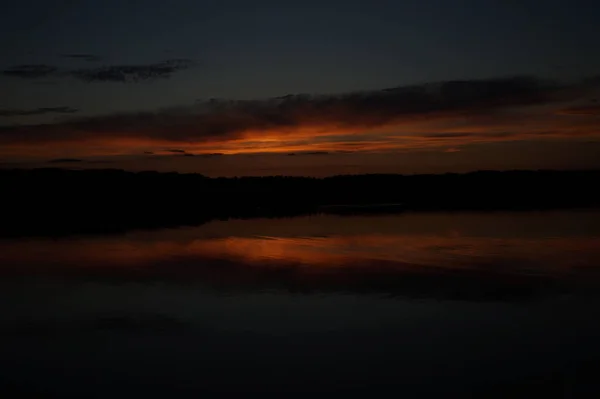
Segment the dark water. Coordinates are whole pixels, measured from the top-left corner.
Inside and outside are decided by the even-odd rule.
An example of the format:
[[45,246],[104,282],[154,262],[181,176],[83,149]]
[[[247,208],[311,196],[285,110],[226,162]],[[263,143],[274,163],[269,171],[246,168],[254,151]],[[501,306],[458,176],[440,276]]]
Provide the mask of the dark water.
[[417,397],[600,397],[596,375],[600,375],[600,211],[563,211],[516,213],[441,213],[367,217],[316,216],[291,219],[214,222],[200,227],[134,233],[118,236],[0,241],[0,397],[72,397],[101,398],[196,397],[200,394],[254,393],[347,395],[352,393]]

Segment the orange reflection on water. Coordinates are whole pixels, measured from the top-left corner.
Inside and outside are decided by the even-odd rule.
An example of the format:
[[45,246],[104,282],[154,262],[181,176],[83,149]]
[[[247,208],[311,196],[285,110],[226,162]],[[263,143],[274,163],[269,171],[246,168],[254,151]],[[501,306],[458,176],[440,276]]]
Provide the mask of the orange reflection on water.
[[277,262],[332,267],[342,267],[346,265],[369,264],[369,261],[385,261],[389,266],[414,267],[425,266],[429,267],[457,269],[472,268],[493,268],[497,271],[514,272],[544,273],[563,271],[575,268],[589,268],[600,265],[600,238],[548,238],[535,240],[479,237],[419,236],[381,235],[354,235],[346,236],[281,238],[273,237],[258,237],[252,238],[234,237],[194,242],[195,252],[216,257],[224,257],[242,260],[251,263]]
[[197,269],[222,260],[252,267],[269,267],[304,266],[305,270],[322,270],[326,268],[361,267],[368,268],[375,264],[394,270],[430,268],[449,270],[470,269],[501,273],[536,274],[570,273],[585,270],[595,270],[600,263],[600,237],[553,237],[529,239],[521,238],[472,237],[456,235],[421,235],[367,234],[327,236],[285,237],[260,236],[246,237],[226,237],[177,240],[170,236],[170,230],[155,233],[143,240],[128,237],[43,240],[0,242],[0,272],[35,270],[123,270],[135,271],[160,264],[164,267],[182,261],[190,263]]

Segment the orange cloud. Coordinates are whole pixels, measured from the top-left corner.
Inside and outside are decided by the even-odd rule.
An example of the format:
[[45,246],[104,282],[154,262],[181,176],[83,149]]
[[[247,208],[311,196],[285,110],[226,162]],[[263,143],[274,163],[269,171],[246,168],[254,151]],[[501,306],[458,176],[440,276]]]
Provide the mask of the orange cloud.
[[600,105],[587,105],[589,106],[584,106],[572,107],[559,110],[558,113],[560,115],[589,115],[600,116]]
[[563,117],[566,102],[573,101],[587,91],[585,86],[555,84],[532,78],[511,78],[446,82],[340,95],[288,96],[258,101],[207,101],[188,108],[176,108],[156,111],[76,118],[53,124],[0,126],[0,155],[6,157],[72,157],[122,155],[147,152],[159,153],[162,149],[176,146],[187,153],[222,153],[226,154],[319,151],[384,151],[439,147],[452,149],[466,144],[548,137],[591,136],[598,134],[596,121],[588,106],[577,121]]

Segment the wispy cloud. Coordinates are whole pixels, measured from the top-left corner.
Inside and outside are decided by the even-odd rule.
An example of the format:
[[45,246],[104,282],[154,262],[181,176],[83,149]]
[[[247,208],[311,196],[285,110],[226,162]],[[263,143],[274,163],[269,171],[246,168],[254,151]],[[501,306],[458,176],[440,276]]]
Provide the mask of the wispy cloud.
[[58,68],[49,65],[41,64],[24,64],[22,65],[17,65],[6,69],[2,71],[2,74],[8,77],[18,78],[23,79],[38,79],[58,76],[59,72]]
[[595,105],[576,106],[574,107],[565,108],[558,111],[558,114],[563,115],[591,115],[600,116],[600,105],[593,104]]
[[181,59],[168,60],[158,63],[143,65],[114,65],[96,68],[84,68],[70,71],[67,73],[71,76],[87,82],[135,82],[169,78],[176,72],[190,68],[194,64],[191,60]]
[[27,116],[36,115],[51,114],[55,113],[60,114],[70,114],[78,112],[80,110],[70,107],[62,106],[60,107],[45,107],[30,109],[0,109],[0,117],[8,117]]
[[444,139],[449,138],[460,138],[473,136],[473,133],[453,132],[449,132],[451,133],[439,133],[427,134],[422,137],[437,139],[438,138]]
[[[199,102],[191,106],[133,113],[124,113],[90,117],[78,117],[52,124],[0,127],[0,143],[22,149],[54,142],[82,148],[92,148],[96,152],[121,153],[136,148],[159,153],[172,146],[178,146],[172,153],[307,152],[322,152],[376,150],[438,146],[453,148],[471,142],[514,140],[525,138],[597,134],[597,121],[586,118],[564,118],[556,112],[595,89],[590,83],[562,84],[529,77],[511,77],[496,79],[452,81],[336,95],[290,95],[262,100],[243,101],[229,100],[211,100]],[[106,75],[94,73],[94,79],[123,79],[119,72],[107,71]]]
[[50,163],[79,163],[84,161],[80,159],[70,158],[60,158],[58,159],[54,159],[47,162]]
[[224,155],[226,154],[220,153],[205,153],[201,154],[197,154],[202,157],[209,158],[219,157]]
[[93,54],[81,53],[69,53],[65,54],[60,54],[60,57],[68,59],[80,60],[84,61],[93,62],[100,61],[102,58],[98,56]]
[[[78,68],[74,69],[66,68],[60,68],[55,66],[42,64],[26,65],[19,65],[8,68],[2,71],[2,74],[7,77],[23,79],[62,78],[73,78],[87,82],[136,82],[147,81],[170,78],[175,73],[193,67],[195,62],[188,59],[170,59],[161,62],[148,64],[120,64],[89,68]],[[63,56],[72,58],[83,59],[91,61],[94,56],[87,54],[69,54]]]

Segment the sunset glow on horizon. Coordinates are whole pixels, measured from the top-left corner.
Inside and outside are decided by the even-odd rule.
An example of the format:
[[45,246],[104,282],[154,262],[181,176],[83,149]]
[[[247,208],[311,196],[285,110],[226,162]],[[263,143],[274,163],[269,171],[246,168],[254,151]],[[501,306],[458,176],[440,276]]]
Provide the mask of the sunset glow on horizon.
[[[596,107],[570,107],[565,101],[541,107],[530,106],[507,108],[491,108],[483,112],[460,111],[456,112],[414,112],[403,115],[403,109],[384,111],[384,119],[361,123],[362,116],[353,115],[344,120],[344,115],[330,115],[327,110],[318,112],[313,116],[294,116],[294,122],[257,129],[250,126],[257,124],[256,118],[267,118],[258,111],[243,111],[239,122],[240,110],[233,107],[230,111],[213,114],[196,114],[191,108],[185,116],[165,114],[166,125],[147,126],[143,119],[134,114],[66,120],[62,123],[12,127],[5,130],[4,143],[0,150],[0,156],[33,159],[103,157],[123,155],[171,155],[178,153],[185,155],[231,155],[273,153],[277,154],[302,153],[344,153],[421,150],[455,151],[465,145],[528,140],[556,140],[583,139],[596,140],[600,138]],[[206,134],[207,129],[224,129],[222,134]],[[114,125],[112,131],[101,126],[108,123]],[[367,117],[370,112],[368,107],[364,112]],[[36,140],[27,140],[29,134]],[[351,125],[354,119],[358,126]]]
[[[0,79],[5,88],[0,95],[0,164],[4,167],[76,166],[188,172],[198,172],[214,176],[282,174],[324,175],[348,172],[360,173],[532,168],[600,168],[600,81],[598,77],[600,62],[593,57],[597,41],[591,33],[547,49],[541,43],[555,43],[554,33],[545,22],[513,20],[509,32],[498,16],[515,19],[513,6],[499,5],[494,13],[477,3],[467,8],[476,14],[465,18],[460,7],[437,4],[442,12],[434,18],[422,3],[362,7],[344,3],[343,11],[336,4],[303,2],[292,11],[276,6],[261,8],[250,18],[244,5],[226,9],[244,35],[232,34],[230,19],[221,16],[222,5],[187,4],[185,16],[213,15],[207,23],[164,21],[175,6],[152,0],[153,6],[146,10],[148,25],[136,23],[139,10],[110,0],[96,21],[83,5],[70,5],[93,20],[86,25],[68,15],[50,31],[48,26],[8,46],[8,55],[0,67]],[[9,33],[20,31],[15,22],[29,18],[25,8],[4,19]],[[133,25],[124,35],[107,15],[120,15]],[[570,32],[596,25],[587,15],[578,15]],[[123,41],[99,40],[98,32],[128,38]],[[559,20],[572,11],[544,8]],[[307,31],[305,21],[314,21],[313,29]],[[217,31],[223,42],[211,39]],[[27,52],[31,49],[44,49],[44,53]],[[190,31],[179,35],[181,25]],[[457,22],[467,33],[456,31]],[[413,24],[422,18],[428,23]]]

